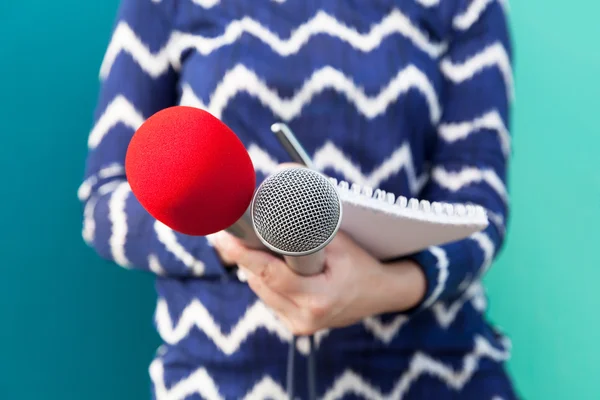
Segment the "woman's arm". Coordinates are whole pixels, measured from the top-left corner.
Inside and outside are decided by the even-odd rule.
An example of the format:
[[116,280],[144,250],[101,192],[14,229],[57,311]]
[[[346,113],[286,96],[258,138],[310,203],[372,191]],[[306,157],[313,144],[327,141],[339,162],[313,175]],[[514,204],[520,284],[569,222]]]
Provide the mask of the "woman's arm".
[[420,197],[427,200],[455,203],[473,203],[483,206],[488,212],[490,223],[487,229],[463,240],[423,251],[410,257],[420,265],[426,277],[427,289],[419,308],[427,307],[439,299],[448,299],[457,295],[472,282],[481,278],[495,258],[504,241],[505,227],[509,206],[507,186],[507,168],[510,151],[510,138],[508,133],[510,104],[513,89],[511,61],[512,50],[505,12],[499,1],[489,2],[482,11],[478,6],[479,2],[471,0],[460,1],[457,13],[453,20],[453,32],[448,51],[440,65],[445,81],[443,97],[443,114],[438,129],[438,140],[434,153],[430,178]]
[[186,236],[175,232],[158,222],[145,211],[132,193],[125,176],[124,161],[129,142],[134,132],[145,119],[162,109],[176,104],[177,73],[169,64],[166,49],[171,33],[171,5],[175,2],[154,2],[147,0],[123,0],[119,9],[115,29],[101,69],[101,88],[95,116],[95,124],[89,137],[85,179],[79,190],[79,199],[84,205],[83,237],[88,244],[94,248],[99,255],[124,267],[145,270],[160,274],[166,273],[184,276],[191,275],[222,274],[222,268],[215,253],[205,238]]

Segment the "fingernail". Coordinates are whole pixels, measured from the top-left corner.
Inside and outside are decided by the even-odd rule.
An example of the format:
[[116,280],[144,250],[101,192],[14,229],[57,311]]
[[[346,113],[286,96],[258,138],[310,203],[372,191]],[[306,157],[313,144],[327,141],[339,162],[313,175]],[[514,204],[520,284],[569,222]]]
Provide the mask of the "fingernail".
[[219,244],[218,232],[217,234],[207,235],[206,238],[209,244],[214,247],[214,246]]
[[218,241],[220,248],[224,249],[222,250],[227,250],[231,248],[232,244],[230,239],[224,235],[220,235]]
[[241,266],[237,271],[237,276],[240,281],[245,282],[248,280],[247,275],[244,270],[241,269]]
[[252,270],[251,270],[243,265],[239,264],[238,263],[238,268],[243,271],[244,275],[245,275],[246,279],[248,279],[253,276],[255,276],[255,275]]
[[215,233],[213,238],[213,242],[221,248],[225,248],[229,246],[230,242],[229,239],[223,231],[218,231],[220,232]]

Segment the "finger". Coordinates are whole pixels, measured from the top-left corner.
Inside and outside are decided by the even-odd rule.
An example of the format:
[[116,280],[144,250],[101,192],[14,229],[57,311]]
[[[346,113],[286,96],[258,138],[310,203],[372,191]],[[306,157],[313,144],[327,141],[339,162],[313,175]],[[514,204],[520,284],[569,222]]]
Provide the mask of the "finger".
[[265,284],[275,290],[285,291],[294,280],[288,266],[280,259],[269,253],[258,250],[252,250],[245,247],[241,242],[231,235],[224,233],[216,236],[215,245],[225,260],[233,262],[248,272],[261,278]]
[[248,283],[251,288],[264,303],[275,312],[278,317],[294,335],[306,335],[311,334],[317,331],[318,327],[310,318],[306,318],[306,313],[292,300],[274,291],[267,286],[256,276],[249,276]]
[[342,231],[338,231],[333,239],[328,245],[326,249],[332,250],[342,249],[350,245],[356,245],[356,242],[349,236],[344,232]]
[[290,294],[308,292],[312,292],[310,282],[310,278],[303,277],[295,273],[284,261],[272,254],[263,251],[248,249],[241,242],[231,235],[224,233],[218,236],[215,242],[223,258],[244,268],[249,273],[260,277],[264,284],[268,286],[273,290],[283,293]]
[[276,316],[290,332],[294,333],[293,328],[294,324],[290,321],[289,314],[292,314],[295,306],[291,301],[273,291],[261,283],[260,279],[257,278],[250,275],[247,281],[250,288],[256,295],[266,306],[266,307],[274,312]]
[[250,287],[261,300],[268,306],[278,313],[285,315],[287,319],[296,312],[297,306],[293,301],[274,291],[264,284],[261,279],[253,275],[247,275],[247,282]]
[[340,256],[356,258],[359,257],[370,257],[369,253],[365,250],[350,236],[343,232],[339,231],[331,242],[325,248],[325,250],[328,255],[332,255],[336,257]]
[[239,256],[238,261],[238,265],[257,277],[261,280],[263,284],[273,290],[289,296],[300,293],[308,293],[312,291],[310,283],[308,278],[296,274],[283,260],[263,251],[249,250]]
[[210,237],[210,241],[213,247],[217,252],[219,256],[224,263],[228,265],[233,265],[238,263],[235,257],[236,253],[242,250],[239,248],[245,246],[234,236],[224,231],[221,231],[216,233]]
[[298,305],[295,301],[272,290],[267,286],[258,278],[254,276],[248,278],[248,283],[250,287],[263,302],[277,314],[277,316],[292,333],[296,335],[309,335],[318,331],[321,327],[318,323],[316,318],[313,318],[309,312]]

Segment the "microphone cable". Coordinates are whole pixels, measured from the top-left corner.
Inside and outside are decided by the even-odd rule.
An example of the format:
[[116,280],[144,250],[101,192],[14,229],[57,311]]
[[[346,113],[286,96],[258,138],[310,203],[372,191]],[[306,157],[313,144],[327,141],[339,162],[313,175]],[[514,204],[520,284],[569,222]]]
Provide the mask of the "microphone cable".
[[[317,400],[316,391],[316,374],[315,345],[314,333],[309,336],[309,351],[307,361],[307,380],[308,400]],[[296,400],[295,397],[295,353],[298,339],[296,335],[293,335],[289,346],[286,375],[287,385],[287,394],[289,400]]]
[[[288,352],[286,374],[286,390],[289,400],[295,400],[295,354],[299,337],[293,334],[288,349]],[[316,391],[316,377],[315,342],[314,333],[309,336],[309,351],[307,359],[307,378],[308,400],[317,400]],[[235,267],[235,274],[238,280],[242,281],[244,278],[239,267]],[[226,274],[226,279],[230,279]]]
[[316,343],[313,333],[309,337],[310,349],[309,347],[308,364],[307,372],[308,378],[308,386],[309,400],[317,400],[316,393],[316,359],[315,351],[316,353],[315,343]]
[[293,335],[289,347],[287,363],[287,369],[286,373],[287,387],[288,400],[295,400],[294,397],[295,390],[294,385],[294,377],[295,351],[296,347],[297,339],[296,335]]

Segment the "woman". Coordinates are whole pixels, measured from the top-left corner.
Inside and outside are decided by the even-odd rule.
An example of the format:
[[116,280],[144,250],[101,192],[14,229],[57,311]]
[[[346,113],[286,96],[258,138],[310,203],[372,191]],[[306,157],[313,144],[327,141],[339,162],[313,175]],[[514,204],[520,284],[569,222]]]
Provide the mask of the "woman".
[[[80,198],[85,204],[84,238],[101,255],[125,267],[145,270],[157,275],[156,327],[164,342],[150,368],[155,399],[197,399],[286,398],[287,347],[293,335],[316,334],[316,393],[322,399],[512,399],[516,397],[504,367],[509,351],[507,341],[484,318],[485,301],[480,282],[503,243],[507,213],[506,170],[510,150],[507,130],[512,89],[511,46],[503,2],[466,0],[301,1],[297,0],[122,0],[114,32],[101,69],[102,85]],[[263,252],[248,250],[227,234],[216,235],[214,241],[178,234],[151,218],[132,195],[122,168],[128,143],[135,129],[153,113],[178,103],[204,108],[225,122],[246,145],[257,171],[258,182],[289,158],[269,130],[273,122],[286,121],[323,172],[340,179],[374,186],[395,194],[435,201],[477,203],[488,209],[491,225],[473,237],[389,262],[374,259],[342,232],[327,248],[327,272],[314,277],[298,277],[279,260]],[[294,375],[298,398],[307,399],[307,341],[295,342]]]

